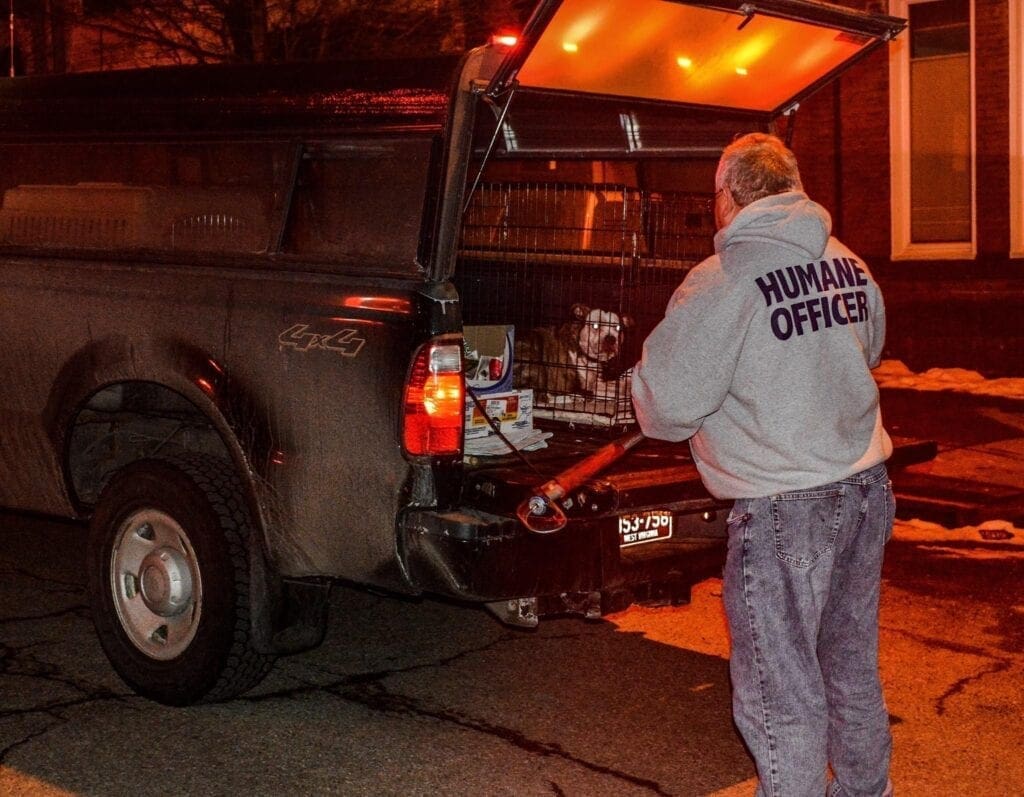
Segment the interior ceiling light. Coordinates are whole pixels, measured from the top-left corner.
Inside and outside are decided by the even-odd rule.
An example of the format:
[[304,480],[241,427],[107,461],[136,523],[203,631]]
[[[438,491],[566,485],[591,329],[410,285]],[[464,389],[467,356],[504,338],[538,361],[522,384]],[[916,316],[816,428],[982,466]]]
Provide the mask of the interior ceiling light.
[[563,42],[562,46],[563,50],[570,53],[574,53],[578,52],[578,44],[574,42]]
[[[737,13],[737,9],[698,5],[709,0],[564,0],[522,54],[521,63],[513,58],[502,82],[514,80],[520,87],[771,112],[778,109],[872,45],[880,36],[837,35],[848,14],[853,30],[864,21],[860,12],[835,10],[837,22],[794,19],[758,12],[741,31],[736,28],[749,15]],[[738,64],[758,80],[737,79]],[[779,6],[801,6],[800,0],[780,0]],[[586,58],[566,57],[578,51],[566,45],[576,45]],[[686,31],[686,40],[680,41],[680,31]]]

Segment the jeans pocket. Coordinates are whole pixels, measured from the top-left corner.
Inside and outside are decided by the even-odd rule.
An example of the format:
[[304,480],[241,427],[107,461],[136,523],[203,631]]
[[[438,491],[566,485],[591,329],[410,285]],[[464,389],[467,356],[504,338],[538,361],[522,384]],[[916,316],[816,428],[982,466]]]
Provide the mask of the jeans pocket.
[[733,504],[726,520],[726,527],[731,530],[734,526],[742,524],[749,520],[751,516],[747,503],[744,499],[737,499]]
[[797,567],[808,567],[833,548],[841,524],[845,492],[844,485],[835,485],[825,489],[782,494],[771,498],[776,554],[779,559]]

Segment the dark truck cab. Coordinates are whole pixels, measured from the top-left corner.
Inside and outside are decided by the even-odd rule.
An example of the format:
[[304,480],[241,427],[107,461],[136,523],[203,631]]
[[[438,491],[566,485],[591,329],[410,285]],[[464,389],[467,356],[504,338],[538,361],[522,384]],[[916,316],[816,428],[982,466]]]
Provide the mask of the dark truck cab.
[[[710,180],[721,148],[737,133],[771,129],[804,97],[902,29],[899,20],[801,0],[707,3],[619,0],[548,0],[539,6],[516,45],[483,47],[464,57],[265,67],[199,67],[7,80],[0,86],[0,323],[7,342],[0,393],[0,506],[89,521],[89,593],[99,639],[118,673],[141,694],[175,705],[229,697],[255,685],[278,655],[318,645],[324,630],[328,584],[334,579],[409,594],[436,594],[486,604],[507,622],[528,626],[547,613],[601,614],[637,600],[684,600],[690,585],[720,561],[725,507],[704,492],[685,447],[649,441],[563,501],[569,525],[554,534],[534,534],[517,521],[515,509],[535,486],[635,425],[629,398],[629,366],[686,270],[711,252]],[[597,375],[576,359],[579,389],[534,389],[532,414],[548,448],[522,455],[476,455],[466,446],[466,329],[502,325],[526,340],[531,330],[580,322],[579,310],[604,339],[623,331]],[[567,363],[530,362],[530,349],[520,347],[516,389],[540,385],[529,375]],[[928,456],[927,446],[909,445],[897,454],[906,461]]]

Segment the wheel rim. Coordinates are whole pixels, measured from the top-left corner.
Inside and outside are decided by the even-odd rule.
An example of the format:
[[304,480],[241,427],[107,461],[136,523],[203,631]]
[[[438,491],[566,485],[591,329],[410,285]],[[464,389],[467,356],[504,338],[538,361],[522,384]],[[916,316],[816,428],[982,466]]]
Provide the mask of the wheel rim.
[[202,609],[202,584],[197,559],[189,537],[179,523],[169,515],[156,509],[143,509],[128,516],[118,530],[111,555],[110,584],[114,603],[121,626],[134,646],[150,658],[161,660],[173,659],[185,651],[192,642],[200,621]]

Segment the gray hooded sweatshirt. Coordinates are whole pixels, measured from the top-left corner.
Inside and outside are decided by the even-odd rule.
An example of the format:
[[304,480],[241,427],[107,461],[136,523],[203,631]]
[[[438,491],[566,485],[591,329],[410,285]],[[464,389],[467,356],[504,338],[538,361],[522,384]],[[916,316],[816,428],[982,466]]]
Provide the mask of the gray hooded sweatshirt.
[[689,438],[693,457],[707,489],[718,498],[754,498],[819,486],[844,478],[888,459],[893,446],[881,423],[878,390],[869,370],[879,364],[885,333],[884,308],[880,291],[863,262],[831,234],[829,213],[801,192],[788,192],[760,199],[743,208],[715,238],[716,254],[693,268],[671,298],[665,316],[646,341],[633,377],[633,400],[640,427],[648,437],[677,441]]

